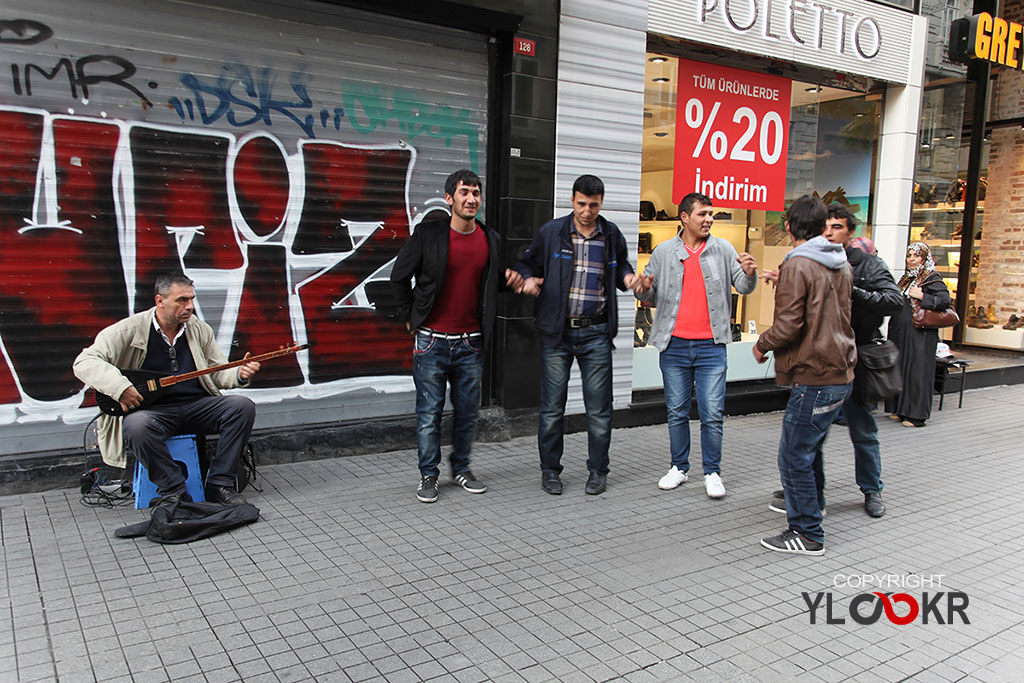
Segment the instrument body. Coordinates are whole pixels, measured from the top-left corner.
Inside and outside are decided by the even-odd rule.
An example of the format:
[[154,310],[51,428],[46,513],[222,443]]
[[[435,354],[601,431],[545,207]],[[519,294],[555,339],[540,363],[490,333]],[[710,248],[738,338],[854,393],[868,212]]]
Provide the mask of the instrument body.
[[[143,398],[142,403],[135,410],[146,409],[158,400],[169,388],[175,384],[252,362],[261,363],[274,358],[293,354],[308,348],[310,344],[303,344],[283,348],[256,356],[245,358],[219,365],[178,375],[163,375],[154,371],[126,369],[118,369],[131,383]],[[97,405],[102,412],[108,415],[121,417],[126,414],[117,398],[110,397],[98,391],[96,395]]]

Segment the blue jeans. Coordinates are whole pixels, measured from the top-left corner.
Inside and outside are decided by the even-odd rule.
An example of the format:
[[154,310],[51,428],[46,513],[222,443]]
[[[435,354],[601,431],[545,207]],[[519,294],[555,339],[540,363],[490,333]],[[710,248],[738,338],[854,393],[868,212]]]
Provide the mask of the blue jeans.
[[717,344],[712,340],[690,340],[672,337],[668,346],[660,355],[659,362],[663,378],[664,391],[668,414],[668,424],[672,465],[684,472],[689,471],[690,439],[689,419],[691,402],[695,389],[700,423],[702,461],[704,474],[720,473],[720,467],[723,433],[723,417],[726,388],[727,358],[725,344]]
[[416,332],[413,356],[413,376],[417,392],[416,406],[419,466],[421,476],[438,476],[441,457],[441,426],[446,384],[450,384],[453,413],[452,452],[450,458],[453,477],[469,469],[470,455],[476,432],[481,393],[483,366],[483,341],[480,335],[449,340]]
[[[882,492],[880,445],[876,420],[871,411],[873,406],[860,404],[852,394],[844,403],[841,410],[846,420],[854,450],[855,460],[855,481],[863,494]],[[824,487],[824,474],[817,474],[824,466],[816,462],[816,475],[820,489]],[[823,459],[824,440],[818,449],[818,460]]]
[[561,473],[560,460],[563,452],[564,430],[564,415],[571,364],[575,356],[580,369],[588,430],[588,470],[606,475],[609,470],[609,451],[612,421],[612,347],[607,322],[580,329],[567,329],[561,341],[555,347],[541,346],[541,385],[539,415],[538,442],[542,472]]
[[815,473],[818,450],[826,437],[836,414],[852,391],[852,383],[841,385],[810,386],[795,384],[791,392],[784,418],[778,453],[778,465],[785,496],[789,527],[811,540],[821,542],[825,539],[821,525],[821,502]]

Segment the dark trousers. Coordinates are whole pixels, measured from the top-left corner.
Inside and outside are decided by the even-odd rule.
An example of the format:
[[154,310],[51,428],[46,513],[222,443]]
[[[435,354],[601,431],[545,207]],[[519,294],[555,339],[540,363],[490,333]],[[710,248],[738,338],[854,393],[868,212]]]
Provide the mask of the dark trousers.
[[612,349],[607,322],[580,329],[567,329],[560,343],[553,347],[541,346],[541,384],[539,414],[538,441],[542,472],[562,473],[561,461],[564,444],[564,414],[572,361],[576,359],[580,369],[588,430],[588,471],[606,475],[609,471],[609,456],[613,411],[612,366]]
[[122,428],[126,446],[147,469],[151,480],[162,496],[185,493],[185,479],[180,468],[173,460],[165,443],[166,438],[181,434],[219,434],[217,450],[210,462],[206,484],[233,487],[241,455],[249,439],[255,417],[255,405],[249,398],[236,396],[208,396],[186,403],[162,406],[158,404],[148,409],[130,413],[123,418]]

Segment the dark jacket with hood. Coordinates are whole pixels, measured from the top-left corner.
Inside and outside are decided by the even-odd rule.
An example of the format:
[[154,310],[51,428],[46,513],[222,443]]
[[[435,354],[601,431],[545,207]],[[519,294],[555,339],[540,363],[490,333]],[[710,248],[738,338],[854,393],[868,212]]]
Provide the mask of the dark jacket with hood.
[[[419,224],[399,252],[391,273],[391,278],[399,308],[397,317],[408,324],[413,331],[426,320],[437,301],[443,285],[448,259],[450,220],[446,219]],[[477,221],[477,228],[483,230],[488,246],[488,262],[480,282],[478,312],[484,343],[489,343],[489,333],[493,326],[496,316],[497,293],[500,286],[505,286],[500,261],[500,237]],[[411,284],[411,280],[415,275],[416,281],[415,289]]]
[[762,353],[774,350],[777,384],[784,385],[796,383],[811,386],[840,385],[852,382],[857,357],[854,335],[850,322],[853,275],[842,246],[831,242],[819,235],[793,249],[781,264],[775,298],[774,324],[759,337],[756,346]]
[[[550,348],[561,342],[566,325],[569,293],[573,274],[574,252],[570,233],[573,225],[573,213],[545,223],[541,227],[530,246],[513,268],[525,278],[538,277],[545,279],[535,305],[534,321],[543,343]],[[625,239],[616,225],[598,216],[598,224],[604,236],[604,281],[609,338],[613,340],[617,333],[617,304],[615,288],[626,291],[624,276],[635,272],[628,260],[628,252]]]

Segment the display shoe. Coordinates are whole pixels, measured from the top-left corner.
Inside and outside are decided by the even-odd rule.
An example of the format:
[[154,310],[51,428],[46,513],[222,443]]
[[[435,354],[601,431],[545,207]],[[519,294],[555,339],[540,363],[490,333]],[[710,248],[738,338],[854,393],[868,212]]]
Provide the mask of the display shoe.
[[975,305],[970,305],[967,314],[968,320],[975,318],[977,315],[977,309]]
[[1007,323],[1003,325],[1003,329],[1011,330],[1016,329],[1020,319],[1014,314],[1011,314],[1009,318]]
[[995,313],[995,309],[994,305],[989,305],[985,313],[987,321],[994,325],[999,323],[999,320]]
[[963,224],[959,222],[955,227],[951,235],[951,239],[960,239],[962,236]]
[[992,327],[992,323],[989,322],[988,319],[985,306],[978,305],[973,316],[969,316],[968,321],[968,326],[980,329],[987,329]]

